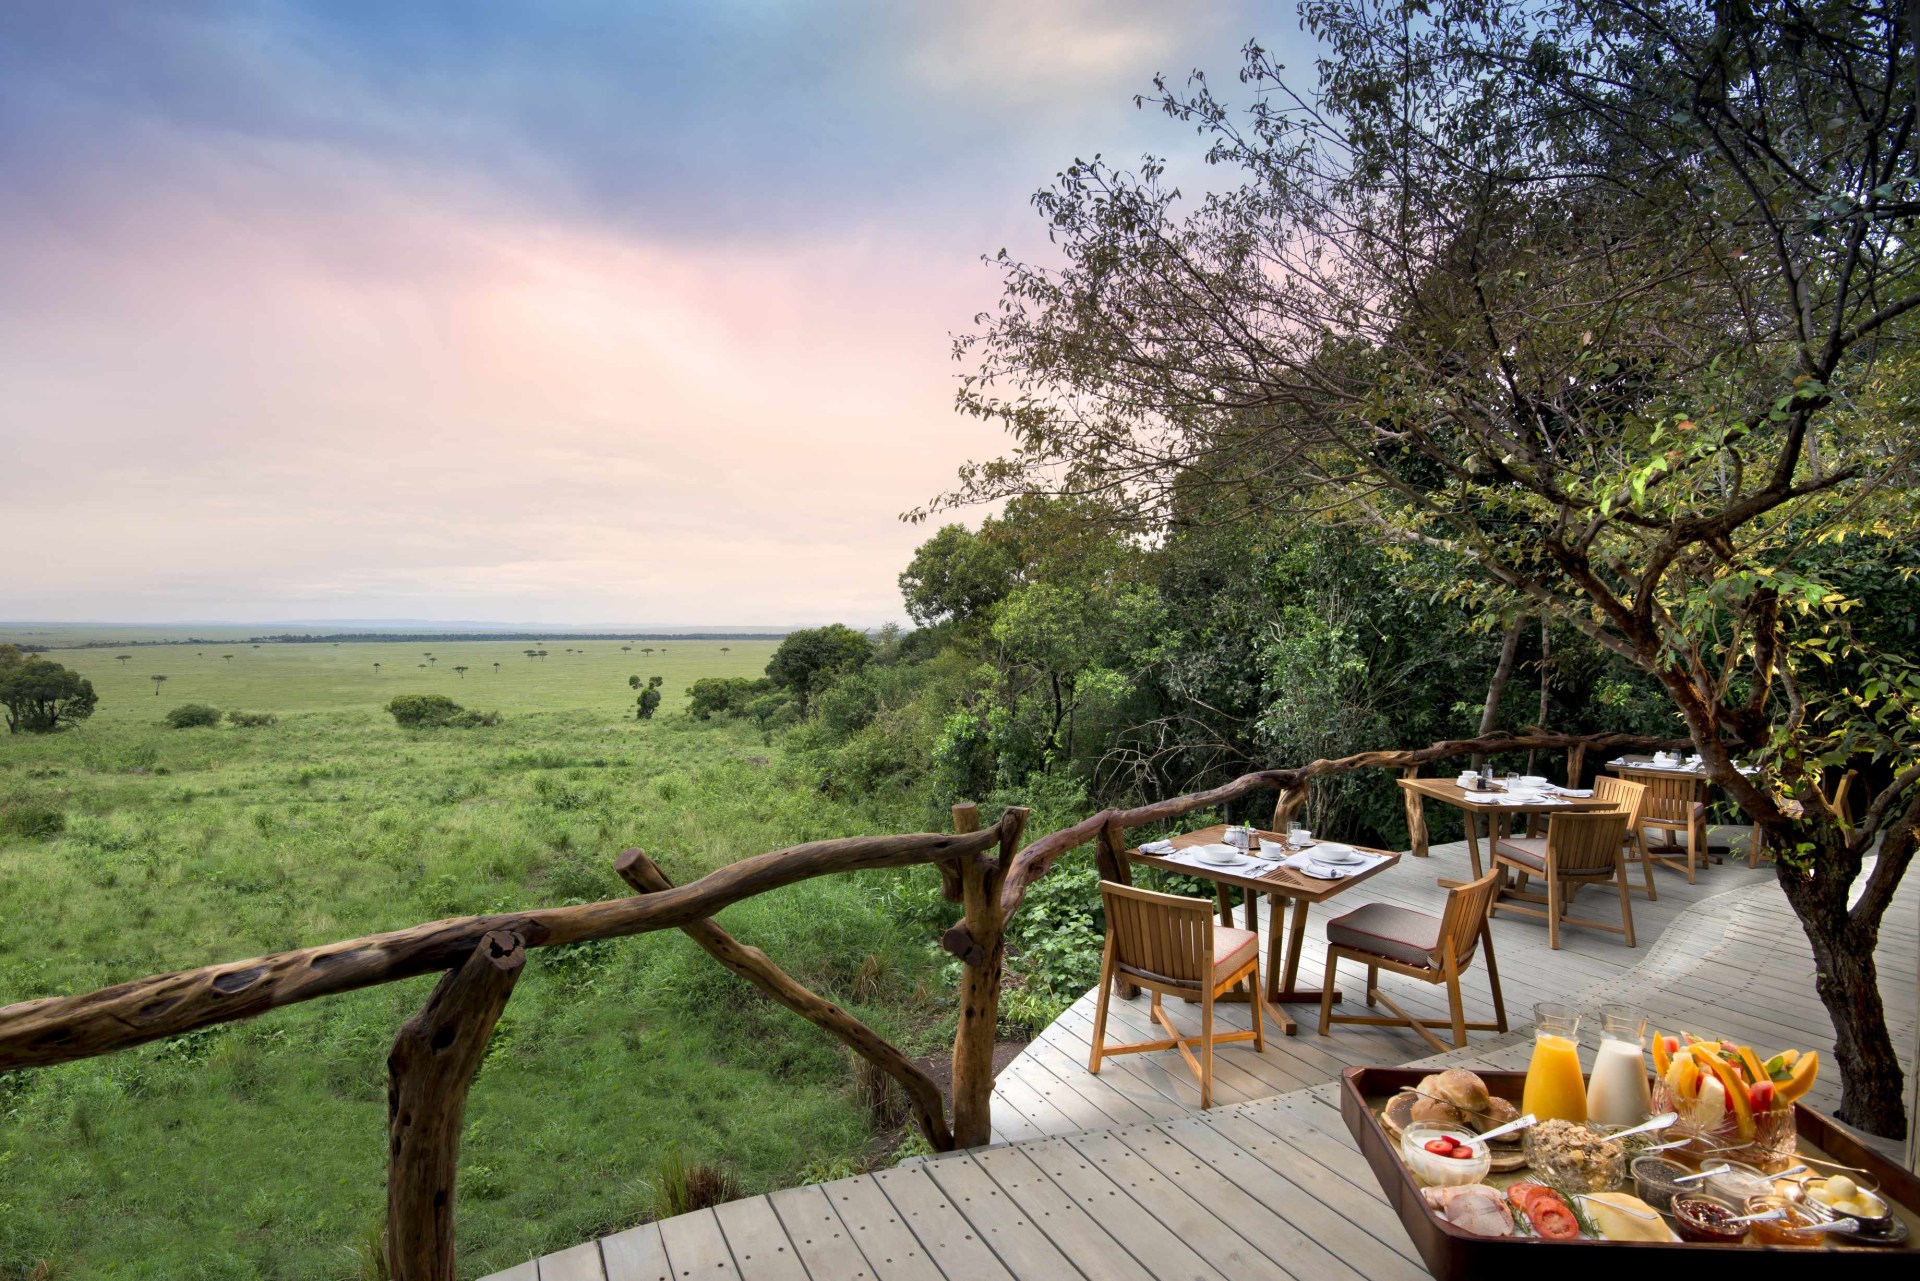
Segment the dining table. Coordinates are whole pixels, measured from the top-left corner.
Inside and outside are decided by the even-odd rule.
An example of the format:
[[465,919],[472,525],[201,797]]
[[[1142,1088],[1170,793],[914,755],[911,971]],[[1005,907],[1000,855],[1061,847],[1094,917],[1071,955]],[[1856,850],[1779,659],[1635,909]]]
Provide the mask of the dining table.
[[[1395,852],[1352,846],[1373,864],[1333,879],[1318,877],[1284,865],[1261,874],[1237,872],[1194,861],[1182,861],[1130,848],[1124,852],[1128,862],[1213,882],[1222,925],[1235,926],[1231,890],[1243,890],[1244,928],[1258,933],[1258,898],[1265,893],[1271,903],[1269,944],[1264,981],[1264,1000],[1286,1036],[1297,1035],[1297,1025],[1283,1007],[1287,1004],[1319,1004],[1322,991],[1297,987],[1309,906],[1329,900],[1395,865],[1401,856]],[[1177,852],[1197,845],[1226,843],[1228,825],[1220,824],[1167,838]],[[1255,829],[1263,858],[1300,852],[1288,846],[1285,834]],[[1247,999],[1244,992],[1221,996],[1220,1000]],[[1280,962],[1284,935],[1284,965]]]
[[[1512,816],[1611,809],[1611,803],[1589,795],[1579,796],[1554,787],[1528,792],[1511,791],[1499,784],[1471,791],[1452,778],[1402,778],[1397,781],[1407,799],[1412,853],[1423,858],[1427,855],[1427,834],[1423,805],[1432,800],[1460,809],[1465,818],[1466,839],[1474,880],[1483,874],[1477,821],[1485,817],[1490,858],[1495,842],[1506,833]],[[1441,877],[1439,884],[1450,889],[1465,882]]]

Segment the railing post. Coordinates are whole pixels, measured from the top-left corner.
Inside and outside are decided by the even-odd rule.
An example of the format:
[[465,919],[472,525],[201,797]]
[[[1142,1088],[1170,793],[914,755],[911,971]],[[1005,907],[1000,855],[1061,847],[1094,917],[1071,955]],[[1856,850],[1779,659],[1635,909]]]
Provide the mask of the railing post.
[[388,1058],[389,1144],[387,1258],[393,1281],[455,1281],[454,1205],[458,1152],[467,1093],[492,1031],[525,963],[523,939],[507,930],[486,933],[461,967],[446,972],[421,1011],[401,1025]]
[[[1014,856],[1028,811],[1011,807],[1003,820],[998,857],[977,854],[957,861],[965,924],[972,943],[962,961],[958,1022],[953,1053],[952,1077],[954,1142],[958,1148],[981,1146],[991,1141],[991,1099],[999,997],[1004,961],[1004,912],[1000,899],[1001,888]],[[956,830],[963,833],[979,829],[977,806],[968,803],[953,807]]]
[[[1429,834],[1424,814],[1424,798],[1418,793],[1410,789],[1402,789],[1403,801],[1409,833],[1410,851],[1413,856],[1425,858],[1429,856]],[[1402,777],[1408,779],[1418,778],[1420,767],[1416,765],[1402,770]]]
[[1309,796],[1310,783],[1303,781],[1281,791],[1277,799],[1270,829],[1283,834]]

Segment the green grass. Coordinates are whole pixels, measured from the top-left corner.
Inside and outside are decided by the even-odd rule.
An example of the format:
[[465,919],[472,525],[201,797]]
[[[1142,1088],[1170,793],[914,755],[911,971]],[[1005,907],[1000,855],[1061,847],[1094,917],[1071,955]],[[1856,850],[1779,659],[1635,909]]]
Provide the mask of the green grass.
[[[198,658],[182,647],[54,654],[96,679],[102,710],[79,730],[48,737],[0,737],[0,800],[56,806],[68,825],[53,839],[0,838],[0,1003],[89,989],[153,973],[464,914],[621,894],[611,860],[627,844],[645,847],[680,882],[744,855],[855,830],[909,830],[920,816],[861,813],[829,802],[783,771],[778,750],[747,726],[688,723],[678,691],[699,675],[755,675],[769,645],[673,641],[650,659],[603,641],[531,661],[508,643],[230,647]],[[395,1028],[426,999],[431,977],[292,1007],[253,1021],[59,1068],[0,1075],[0,1277],[350,1278],[384,1207],[384,1057]],[[858,1159],[875,1139],[838,1044],[757,996],[676,933],[533,952],[470,1098],[459,1211],[462,1275],[475,1275],[642,1220],[663,1154],[725,1164],[753,1192]],[[721,919],[800,977],[905,1042],[933,1046],[948,1012],[920,931],[904,928],[878,904],[890,881],[877,875],[818,880],[740,904]],[[397,692],[438,692],[509,715],[496,729],[401,731],[377,707]],[[280,714],[273,728],[162,729],[162,711],[189,700]],[[667,676],[669,696],[659,720],[634,721],[626,674]],[[373,655],[438,655],[433,671],[373,677]],[[156,700],[146,676],[173,676]],[[880,982],[855,981],[871,957]]]

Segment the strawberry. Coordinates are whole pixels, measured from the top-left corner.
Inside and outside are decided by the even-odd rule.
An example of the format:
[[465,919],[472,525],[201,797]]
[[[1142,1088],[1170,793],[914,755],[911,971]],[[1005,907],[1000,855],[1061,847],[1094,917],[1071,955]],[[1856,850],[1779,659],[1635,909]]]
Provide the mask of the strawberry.
[[1447,1155],[1455,1159],[1470,1160],[1475,1157],[1471,1146],[1462,1144],[1457,1146]]
[[1424,1146],[1428,1152],[1441,1156],[1452,1156],[1459,1146],[1457,1141],[1448,1136],[1443,1135],[1427,1142]]

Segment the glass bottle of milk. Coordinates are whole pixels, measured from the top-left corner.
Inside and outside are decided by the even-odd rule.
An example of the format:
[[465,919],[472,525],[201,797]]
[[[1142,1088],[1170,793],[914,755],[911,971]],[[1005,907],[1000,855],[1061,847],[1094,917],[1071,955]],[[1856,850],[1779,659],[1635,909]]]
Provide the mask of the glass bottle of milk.
[[1588,1081],[1588,1120],[1600,1126],[1632,1126],[1647,1119],[1651,1111],[1650,1083],[1643,1050],[1648,1020],[1639,1010],[1624,1004],[1602,1006],[1602,1041]]

